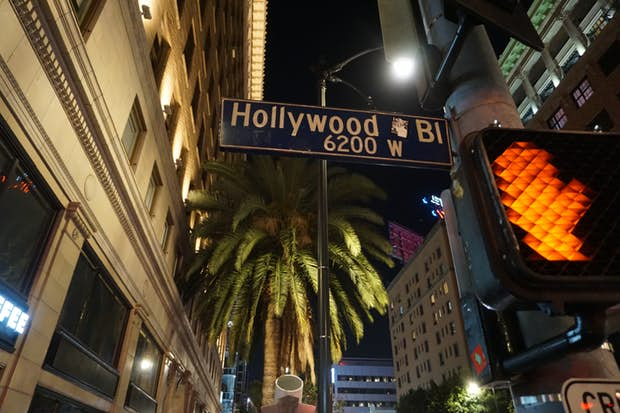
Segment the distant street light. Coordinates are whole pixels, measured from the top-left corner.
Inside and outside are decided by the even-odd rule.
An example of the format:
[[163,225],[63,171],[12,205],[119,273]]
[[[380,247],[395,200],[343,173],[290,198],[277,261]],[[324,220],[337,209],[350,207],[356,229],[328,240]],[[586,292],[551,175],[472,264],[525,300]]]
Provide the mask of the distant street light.
[[[328,207],[327,184],[327,160],[321,158],[320,163],[318,190],[318,240],[317,244],[318,254],[318,300],[319,322],[319,372],[318,413],[330,413],[332,407],[329,397],[331,363],[329,313],[329,263],[328,240]],[[318,86],[320,107],[326,107],[327,82],[340,83],[346,85],[366,100],[368,106],[372,109],[373,103],[372,97],[364,93],[358,88],[335,75],[350,63],[365,55],[376,51],[383,50],[383,46],[364,50],[331,67],[321,70]],[[410,74],[414,72],[411,69]]]
[[474,382],[475,381],[470,381],[467,385],[466,389],[467,393],[470,397],[475,397],[479,396],[482,390],[478,383]]

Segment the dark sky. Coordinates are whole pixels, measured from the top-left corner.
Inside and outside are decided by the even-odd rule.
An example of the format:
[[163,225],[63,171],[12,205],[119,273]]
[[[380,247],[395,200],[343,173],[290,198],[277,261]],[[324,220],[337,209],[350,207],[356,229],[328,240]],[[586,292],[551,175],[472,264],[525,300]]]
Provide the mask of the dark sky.
[[[313,68],[321,64],[332,66],[364,50],[382,46],[382,41],[376,0],[317,0],[309,2],[270,0],[268,4],[268,13],[264,100],[299,104],[318,105],[317,76]],[[346,166],[364,173],[386,189],[389,199],[379,206],[387,220],[396,221],[425,236],[435,221],[428,209],[421,205],[421,198],[426,195],[437,194],[449,186],[448,172],[408,168],[379,166],[367,164],[346,164]],[[338,75],[373,97],[377,111],[398,112],[410,115],[430,115],[419,108],[412,83],[400,84],[391,79],[382,52],[378,51],[360,58],[350,64]],[[355,346],[353,342],[345,355],[363,357],[391,357],[387,318],[378,316],[375,324],[366,328],[367,334],[361,345]],[[328,84],[327,106],[355,109],[365,109],[365,102],[349,88],[341,84]],[[400,268],[399,264],[395,270],[382,272],[387,285]]]

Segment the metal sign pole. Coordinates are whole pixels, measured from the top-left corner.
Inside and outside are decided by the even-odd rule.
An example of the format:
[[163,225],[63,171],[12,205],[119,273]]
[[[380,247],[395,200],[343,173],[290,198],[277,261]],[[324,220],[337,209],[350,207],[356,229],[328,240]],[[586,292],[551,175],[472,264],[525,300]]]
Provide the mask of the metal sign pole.
[[[317,245],[318,253],[318,289],[319,333],[319,364],[318,413],[331,413],[331,397],[329,375],[331,364],[329,312],[329,261],[328,238],[328,205],[327,182],[327,160],[321,158],[318,182],[318,241]],[[324,76],[319,83],[319,98],[321,107],[326,107],[326,80]]]

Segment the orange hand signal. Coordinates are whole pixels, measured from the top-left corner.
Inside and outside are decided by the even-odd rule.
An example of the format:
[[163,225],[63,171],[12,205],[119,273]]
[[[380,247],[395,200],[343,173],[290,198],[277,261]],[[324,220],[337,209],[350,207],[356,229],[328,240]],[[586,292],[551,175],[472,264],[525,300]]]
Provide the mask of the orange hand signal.
[[557,178],[558,170],[550,162],[552,154],[528,142],[514,142],[492,164],[493,171],[496,176],[496,183],[501,195],[501,199],[510,222],[524,229],[527,233],[522,241],[547,260],[554,261],[564,260],[575,261],[589,260],[590,259],[579,251],[584,241],[571,233],[593,201],[584,193],[590,189],[576,179],[572,179],[568,184]]

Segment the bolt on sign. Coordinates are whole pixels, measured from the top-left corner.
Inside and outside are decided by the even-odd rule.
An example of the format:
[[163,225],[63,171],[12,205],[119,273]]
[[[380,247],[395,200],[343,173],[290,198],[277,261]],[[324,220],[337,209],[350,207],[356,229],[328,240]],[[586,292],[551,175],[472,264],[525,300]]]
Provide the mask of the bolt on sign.
[[477,294],[488,307],[500,310],[514,301],[510,297],[552,305],[557,312],[572,312],[594,303],[612,305],[620,301],[620,189],[620,136],[616,134],[544,131],[492,128],[467,136],[459,149],[462,164],[455,176],[462,188],[461,201],[455,202],[463,237],[467,244],[467,255],[473,268]]
[[341,161],[346,161],[431,168],[451,169],[452,157],[446,119],[388,113],[342,109],[234,99],[226,99],[222,101],[220,132],[220,149],[225,150],[323,158],[336,158]]

